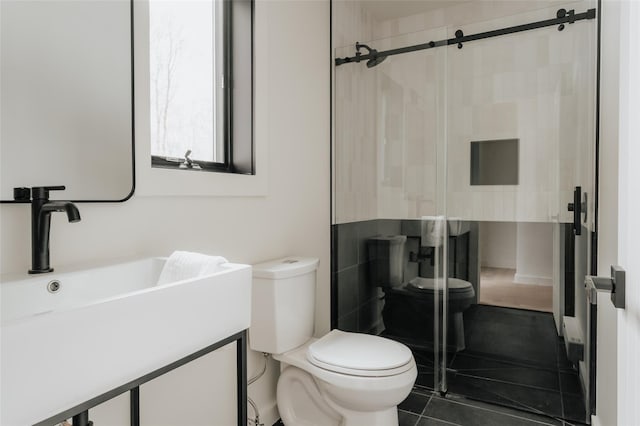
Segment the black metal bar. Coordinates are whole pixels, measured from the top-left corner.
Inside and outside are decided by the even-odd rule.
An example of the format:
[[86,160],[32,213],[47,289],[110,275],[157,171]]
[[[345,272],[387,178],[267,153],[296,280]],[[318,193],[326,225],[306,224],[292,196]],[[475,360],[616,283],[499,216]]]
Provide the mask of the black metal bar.
[[458,246],[457,241],[457,236],[454,237],[453,246],[454,251],[453,256],[453,276],[454,278],[458,278],[457,272],[458,268],[457,250]]
[[[601,20],[600,15],[597,20],[596,71],[596,105],[595,120],[596,124],[595,133],[595,171],[594,192],[593,196],[594,204],[594,230],[591,234],[592,239],[591,248],[591,275],[598,276],[598,237],[599,229],[598,225],[599,211],[599,188],[600,184],[599,173],[599,166],[600,156],[599,152],[600,142],[600,102],[601,96],[600,92],[601,66],[600,62],[601,58],[601,39],[602,35]],[[590,418],[589,414],[596,415],[597,411],[597,390],[596,388],[597,376],[597,305],[591,305],[591,316],[592,320],[590,340],[591,344],[589,349],[591,354],[590,359],[589,374],[589,396],[587,418]],[[598,0],[598,9],[602,14],[602,0]]]
[[575,243],[575,236],[573,232],[573,225],[570,223],[561,224],[564,234],[563,233],[564,242],[564,283],[564,315],[572,317],[575,316]]
[[466,281],[470,281],[470,244],[471,238],[470,240],[471,235],[471,231],[469,231],[466,235],[466,275],[465,279]]
[[72,425],[75,426],[89,426],[89,415],[88,410],[86,410],[82,412],[73,416],[72,419]]
[[247,422],[247,373],[247,354],[246,345],[247,341],[246,336],[246,332],[242,332],[241,337],[236,341],[237,349],[237,422],[238,426],[246,426]]
[[[330,329],[332,330],[338,327],[338,305],[337,278],[334,272],[337,268],[337,225],[334,225],[334,211],[333,190],[334,186],[333,167],[332,159],[329,163],[329,181],[331,190],[329,194],[329,208],[330,250]],[[333,139],[334,117],[333,119],[334,109],[333,105],[334,99],[334,84],[333,67],[329,60],[329,74],[330,78],[329,95],[330,99],[329,106],[329,118],[330,124],[329,141],[329,158],[333,159],[334,152]],[[330,49],[328,53],[331,59],[333,50],[333,0],[329,0],[329,45]]]
[[[241,340],[246,343],[246,329],[195,352],[156,370],[95,397],[88,400],[83,403],[34,424],[34,426],[50,426],[64,421],[69,418],[109,400],[126,392],[188,363],[235,341]],[[244,372],[244,376],[246,380],[246,363],[245,361]],[[244,404],[246,414],[246,398]]]
[[130,390],[130,426],[140,426],[140,395],[139,397],[140,387],[136,387]]
[[[591,275],[598,276],[597,266],[598,258],[598,233],[599,203],[599,189],[600,183],[599,170],[600,152],[599,154],[600,140],[600,102],[601,96],[600,92],[601,64],[601,19],[597,19],[596,64],[596,93],[595,130],[595,165],[594,188],[593,200],[594,206],[594,230],[591,235],[592,239],[591,252]],[[601,10],[601,0],[598,0],[598,10]]]
[[585,414],[585,421],[589,420],[592,414],[596,415],[596,399],[597,393],[596,382],[597,368],[596,370],[597,362],[597,304],[589,304],[591,325],[590,326],[590,347],[586,350],[590,350],[590,365],[588,366],[590,374],[589,381],[589,401],[587,401],[588,406],[586,408],[587,412]]
[[594,19],[596,16],[596,9],[590,9],[585,12],[577,14],[567,14],[566,16],[520,25],[460,37],[456,37],[444,40],[436,41],[431,41],[426,43],[378,52],[374,55],[369,54],[335,59],[335,65],[338,66],[347,63],[364,61],[378,57],[384,56],[385,57],[449,45],[462,43],[525,31],[568,23],[572,23],[587,19]]

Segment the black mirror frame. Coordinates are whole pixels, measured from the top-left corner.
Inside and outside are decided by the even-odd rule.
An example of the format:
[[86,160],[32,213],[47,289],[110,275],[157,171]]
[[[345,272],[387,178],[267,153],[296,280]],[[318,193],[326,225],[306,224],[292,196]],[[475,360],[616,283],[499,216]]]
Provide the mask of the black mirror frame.
[[[130,20],[130,36],[131,84],[131,157],[132,177],[131,188],[129,192],[124,198],[112,200],[106,199],[78,199],[68,200],[76,203],[120,203],[129,200],[134,194],[136,186],[135,151],[135,90],[134,57],[134,0],[129,0]],[[19,204],[30,203],[30,201],[18,200],[0,200],[0,204]]]

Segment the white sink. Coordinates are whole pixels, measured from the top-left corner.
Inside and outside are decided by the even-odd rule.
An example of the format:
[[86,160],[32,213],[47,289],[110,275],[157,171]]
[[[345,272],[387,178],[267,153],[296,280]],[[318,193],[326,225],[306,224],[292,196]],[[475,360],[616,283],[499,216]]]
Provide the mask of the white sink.
[[[87,270],[18,277],[10,281],[3,279],[0,288],[1,314],[1,407],[0,424],[8,426],[33,424],[46,419],[162,367],[249,327],[251,300],[251,266],[227,263],[212,275],[155,286],[165,259],[150,258],[143,260]],[[46,288],[53,279],[60,282],[60,290],[53,294]]]

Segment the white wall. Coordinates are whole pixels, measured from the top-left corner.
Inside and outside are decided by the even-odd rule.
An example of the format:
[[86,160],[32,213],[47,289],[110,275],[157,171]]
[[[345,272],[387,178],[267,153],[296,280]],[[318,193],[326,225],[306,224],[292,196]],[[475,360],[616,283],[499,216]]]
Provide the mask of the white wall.
[[517,223],[517,250],[516,273],[514,278],[514,282],[524,284],[553,285],[553,225],[549,223]]
[[513,222],[480,222],[480,242],[481,266],[512,269],[516,269],[517,231],[517,224]]
[[[620,61],[620,9],[618,1],[603,1],[600,15],[602,20],[601,52],[600,107],[601,111],[600,122],[600,149],[598,246],[598,260],[597,271],[600,276],[608,276],[611,265],[618,263],[618,144],[619,100],[620,92],[619,83]],[[618,425],[618,408],[617,404],[618,386],[618,343],[617,322],[618,314],[605,295],[598,298],[596,371],[596,415],[591,418],[594,425]]]
[[626,308],[618,313],[618,425],[634,425],[640,423],[637,389],[640,378],[640,370],[637,365],[640,348],[640,269],[637,262],[640,251],[640,224],[637,219],[640,208],[640,154],[640,123],[638,119],[640,115],[640,51],[638,47],[640,40],[640,4],[636,1],[625,1],[620,3],[620,53],[619,148],[619,169],[618,234],[618,263],[627,270]]
[[616,310],[605,296],[598,298],[597,415],[592,418],[594,425],[634,425],[640,422],[637,410],[637,385],[640,380],[640,373],[635,365],[640,348],[640,293],[636,284],[640,278],[637,263],[639,250],[640,232],[634,213],[640,206],[638,183],[640,179],[638,164],[640,160],[637,141],[640,137],[637,118],[640,114],[640,88],[636,77],[640,72],[640,59],[637,48],[640,38],[640,9],[637,2],[604,0],[602,14],[601,104],[599,241],[598,252],[598,276],[608,276],[610,265],[618,264],[627,270],[627,305],[625,310]]
[[[256,136],[256,141],[269,141],[269,181],[267,195],[263,197],[135,197],[123,204],[79,204],[82,222],[70,224],[60,215],[53,215],[51,238],[51,262],[53,266],[74,265],[92,261],[109,262],[115,259],[144,256],[167,255],[177,249],[224,255],[233,262],[253,264],[267,259],[294,254],[320,258],[316,312],[316,333],[321,334],[329,330],[330,258],[329,157],[329,6],[327,1],[288,2],[284,1],[258,1],[256,5],[256,20],[267,24],[265,34],[256,34],[270,54],[261,56],[268,62],[255,65],[264,71],[269,90],[261,92],[267,97],[265,107],[256,111],[256,116],[268,117],[268,130]],[[30,213],[27,205],[1,205],[0,210],[0,269],[1,273],[26,272],[30,265]],[[236,363],[232,350],[230,355],[217,361],[205,372],[216,385],[217,402],[223,413],[233,412],[234,384],[220,379]],[[275,399],[276,365],[271,361],[268,376],[252,386],[249,393],[260,406],[265,424],[271,424],[276,420]],[[258,369],[260,354],[250,353],[249,375]],[[137,122],[137,136],[149,133],[141,130],[149,123]],[[149,144],[148,139],[137,137],[136,144]],[[138,111],[145,117],[149,111]]]
[[[334,154],[333,166],[334,180],[334,223],[340,223],[377,218],[377,194],[376,161],[377,157],[375,120],[376,90],[375,73],[370,72],[366,67],[347,67],[343,66],[334,68],[334,136],[333,140]],[[351,56],[356,42],[371,39],[376,22],[370,13],[366,13],[359,2],[337,0],[332,3],[333,53],[336,57]]]

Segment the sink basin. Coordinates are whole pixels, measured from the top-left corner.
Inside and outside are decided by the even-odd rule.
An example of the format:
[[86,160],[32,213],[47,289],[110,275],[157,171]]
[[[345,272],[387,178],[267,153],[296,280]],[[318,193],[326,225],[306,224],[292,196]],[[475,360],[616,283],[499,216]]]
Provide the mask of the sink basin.
[[[1,407],[0,424],[9,426],[33,424],[46,419],[160,368],[249,327],[251,300],[251,268],[247,265],[225,263],[211,275],[156,286],[165,259],[149,258],[142,260],[97,268],[32,276],[25,275],[10,280],[3,278],[0,288],[1,316]],[[49,291],[50,281],[59,281],[59,289],[54,292]]]

